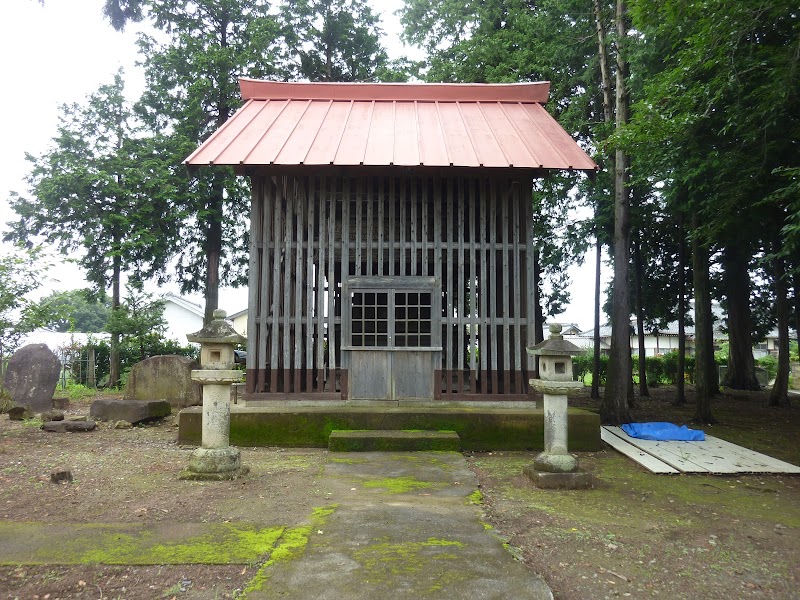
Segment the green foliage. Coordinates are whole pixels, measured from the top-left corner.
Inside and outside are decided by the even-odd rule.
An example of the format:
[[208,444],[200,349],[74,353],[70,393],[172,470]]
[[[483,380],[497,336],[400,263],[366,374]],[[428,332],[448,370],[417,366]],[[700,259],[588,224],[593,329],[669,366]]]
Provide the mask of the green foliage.
[[[591,377],[593,373],[594,359],[592,353],[585,353],[573,357],[573,376],[575,380],[587,382]],[[600,354],[600,370],[599,368],[600,381],[599,385],[604,386],[606,382],[609,357],[607,354]]]
[[381,73],[390,78],[391,71],[387,54],[380,41],[382,33],[377,16],[373,14],[366,0],[289,0],[282,3],[280,11],[280,23],[283,39],[284,67],[287,77],[298,80],[343,82],[376,81]]
[[766,370],[768,374],[769,380],[773,380],[776,377],[778,369],[778,361],[777,357],[771,355],[767,355],[756,360],[757,365]]
[[145,359],[145,349],[148,339],[162,339],[165,328],[165,322],[163,317],[164,307],[164,302],[160,300],[154,300],[151,294],[147,294],[143,290],[141,282],[132,281],[127,284],[127,293],[124,303],[116,309],[111,311],[107,325],[107,330],[113,335],[120,335],[121,343],[133,347],[138,347],[140,351],[140,360]]
[[60,332],[76,332],[95,333],[104,331],[110,312],[110,299],[103,293],[97,294],[87,289],[59,292],[52,292],[38,302],[42,309],[52,314],[51,320],[42,325],[48,328]]
[[[159,149],[152,157],[152,169],[158,169],[153,181],[164,187],[162,195],[167,201],[158,219],[176,224],[181,228],[181,243],[172,246],[177,255],[176,274],[183,292],[203,290],[212,305],[219,285],[237,285],[246,281],[245,270],[247,265],[249,197],[248,185],[228,168],[205,169],[190,175],[182,165],[183,160],[231,117],[241,103],[238,86],[239,77],[276,77],[279,57],[275,41],[279,36],[279,27],[265,0],[192,0],[141,0],[146,15],[161,32],[158,36],[140,35],[139,44],[147,87],[136,107],[152,136],[152,145]],[[207,312],[217,305],[206,307]]]
[[52,316],[48,307],[42,306],[28,298],[30,294],[41,287],[45,281],[47,271],[50,265],[43,255],[41,248],[29,249],[18,247],[0,258],[0,361],[16,349],[23,335],[47,323]]
[[[120,346],[120,358],[121,370],[123,374],[128,373],[134,364],[145,358],[161,355],[180,355],[196,359],[200,356],[196,347],[183,346],[172,340],[167,340],[157,335],[153,334],[134,341],[124,339]],[[110,345],[107,341],[95,342],[96,370],[96,377],[99,385],[108,382],[109,371]]]
[[26,155],[33,168],[27,178],[28,197],[12,192],[11,205],[18,216],[7,238],[27,243],[40,238],[69,256],[79,252],[78,263],[84,268],[87,279],[102,291],[110,281],[119,280],[119,268],[122,263],[143,278],[163,272],[177,233],[173,221],[164,218],[164,196],[170,190],[155,184],[148,156],[148,143],[139,138],[131,109],[125,99],[122,74],[118,73],[111,84],[102,86],[82,104],[73,103],[61,106],[61,121],[50,149],[38,157]]

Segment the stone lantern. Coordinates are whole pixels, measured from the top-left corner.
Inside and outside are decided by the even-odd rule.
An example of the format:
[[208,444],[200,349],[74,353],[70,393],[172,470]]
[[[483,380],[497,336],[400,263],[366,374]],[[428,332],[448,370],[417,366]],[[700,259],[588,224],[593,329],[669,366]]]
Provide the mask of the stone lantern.
[[574,395],[583,388],[583,382],[573,381],[572,356],[580,354],[582,350],[562,337],[560,324],[550,324],[550,335],[548,339],[528,349],[529,354],[539,356],[539,379],[528,380],[533,389],[543,394],[544,426],[544,451],[535,458],[533,465],[525,467],[524,471],[539,487],[560,488],[582,488],[591,486],[591,478],[589,474],[579,470],[577,461],[568,451],[567,445],[568,425],[568,395]]
[[248,472],[249,468],[241,466],[239,450],[230,446],[230,408],[231,386],[241,381],[244,375],[242,371],[234,369],[234,346],[246,342],[246,338],[238,334],[225,319],[226,312],[218,309],[213,312],[213,320],[196,333],[186,335],[188,341],[201,344],[200,362],[201,370],[192,370],[191,379],[202,384],[202,446],[194,451],[187,468],[181,475],[181,479],[205,479],[218,480],[233,479]]

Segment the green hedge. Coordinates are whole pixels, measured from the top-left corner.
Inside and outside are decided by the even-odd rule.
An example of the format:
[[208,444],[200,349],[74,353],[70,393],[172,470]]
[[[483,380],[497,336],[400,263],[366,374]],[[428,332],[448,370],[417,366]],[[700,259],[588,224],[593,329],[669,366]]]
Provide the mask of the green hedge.
[[[677,373],[678,355],[676,351],[660,356],[645,356],[645,365],[648,384],[657,384],[674,385],[677,381]],[[588,353],[573,357],[573,374],[575,379],[586,382],[588,377],[590,381],[593,368],[593,355]],[[684,379],[689,383],[694,384],[695,356],[686,356],[684,363]],[[600,368],[600,384],[605,386],[609,359],[608,355],[601,355]],[[633,355],[632,360],[634,377],[638,380],[638,355]],[[769,371],[769,365],[760,365],[765,367]],[[717,360],[718,364],[726,364]]]

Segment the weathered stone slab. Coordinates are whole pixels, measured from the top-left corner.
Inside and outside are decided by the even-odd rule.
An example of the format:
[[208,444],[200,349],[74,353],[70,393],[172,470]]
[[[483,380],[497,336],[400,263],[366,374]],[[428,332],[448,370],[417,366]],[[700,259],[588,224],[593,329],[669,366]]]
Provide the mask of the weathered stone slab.
[[8,411],[9,419],[12,420],[21,421],[27,419],[33,418],[35,415],[28,406],[14,406]]
[[132,424],[151,419],[162,418],[171,414],[171,407],[169,402],[162,400],[139,401],[135,400],[119,400],[101,399],[93,402],[90,408],[90,417],[100,421],[126,421]]
[[49,421],[60,421],[64,420],[65,416],[62,411],[54,410],[50,410],[42,413],[41,416],[42,421],[46,422]]
[[63,421],[51,421],[43,423],[42,428],[45,431],[61,433],[70,432],[80,432],[91,431],[96,428],[96,423],[93,421],[75,421],[65,420]]
[[130,373],[126,387],[124,399],[141,401],[164,400],[177,409],[189,406],[202,405],[202,389],[201,385],[191,380],[191,370],[201,369],[199,363],[186,357],[173,355],[164,355],[149,358],[134,365]]
[[42,412],[52,408],[52,400],[61,370],[61,363],[55,354],[44,344],[30,344],[16,351],[9,361],[3,384],[4,389],[9,393],[14,404],[28,406],[33,412]]

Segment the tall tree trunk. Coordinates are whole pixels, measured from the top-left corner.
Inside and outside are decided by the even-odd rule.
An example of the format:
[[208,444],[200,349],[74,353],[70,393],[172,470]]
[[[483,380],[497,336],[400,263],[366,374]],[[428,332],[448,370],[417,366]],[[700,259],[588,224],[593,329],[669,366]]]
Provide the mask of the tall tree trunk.
[[724,279],[726,293],[728,300],[728,316],[729,350],[727,369],[723,382],[723,386],[741,390],[759,390],[760,386],[755,376],[755,367],[752,350],[753,345],[751,330],[750,299],[749,253],[745,247],[734,242],[728,245],[723,251]]
[[773,260],[774,278],[778,334],[778,369],[769,400],[769,406],[789,406],[788,383],[790,366],[789,355],[789,306],[786,281],[785,280],[785,268],[784,259],[779,254],[781,249],[780,242],[776,234],[776,239],[773,243],[773,253],[777,254]]
[[[121,380],[120,347],[120,334],[116,325],[115,325],[111,334],[110,344],[109,365],[109,387],[119,387]],[[121,303],[120,292],[121,268],[121,257],[117,251],[112,259],[112,290],[111,307],[112,315],[117,315],[120,310]]]
[[[714,364],[713,347],[713,339],[709,340],[712,318],[709,273],[709,259],[708,250],[703,244],[697,235],[693,235],[692,242],[693,274],[695,303],[695,326],[696,330],[695,339],[696,348],[695,353],[695,393],[696,407],[695,420],[702,423],[710,424],[716,422],[711,410],[711,400],[714,394],[714,386],[710,378],[711,373],[710,366]],[[697,231],[698,219],[696,213],[693,217],[693,230]]]
[[640,247],[640,233],[637,229],[637,234],[634,243],[634,259],[636,294],[636,311],[638,346],[638,355],[639,389],[640,397],[649,397],[649,391],[647,382],[646,367],[646,356],[644,322],[644,312],[642,298],[642,288],[643,268]]
[[[600,313],[602,244],[600,238],[600,196],[598,195],[595,206],[596,250],[595,279],[593,361],[591,399],[600,399],[600,375]],[[600,71],[604,120],[609,126],[613,121],[613,110],[611,92],[611,81],[605,20],[600,0],[594,0],[593,5],[598,46],[598,52]]]
[[678,215],[679,244],[678,255],[678,291],[679,295],[678,302],[678,352],[676,374],[676,395],[672,403],[676,406],[686,404],[685,387],[685,368],[686,346],[685,324],[686,320],[686,267],[685,234],[682,208],[679,208]]
[[220,265],[223,240],[222,231],[223,206],[224,200],[222,174],[216,173],[212,175],[213,179],[207,221],[207,228],[205,249],[206,259],[206,275],[204,285],[204,298],[205,302],[204,319],[204,324],[210,323],[213,319],[213,312],[219,307]]
[[[622,150],[618,149],[615,154],[614,177],[614,278],[612,300],[612,331],[610,361],[604,398],[600,412],[601,420],[608,424],[623,424],[631,421],[628,400],[628,391],[631,380],[629,268],[630,258],[630,203],[627,172],[628,158]],[[616,6],[617,46],[616,101],[616,128],[620,129],[627,121],[628,103],[625,81],[627,67],[622,46],[627,35],[627,9],[624,0],[618,0]]]
[[[591,394],[591,399],[600,399],[599,386],[600,388],[600,316],[601,272],[601,256],[602,246],[599,235],[599,225],[596,237],[595,287],[594,304],[594,323],[593,346],[593,364]],[[596,224],[598,221],[598,212],[596,208],[595,216]]]

